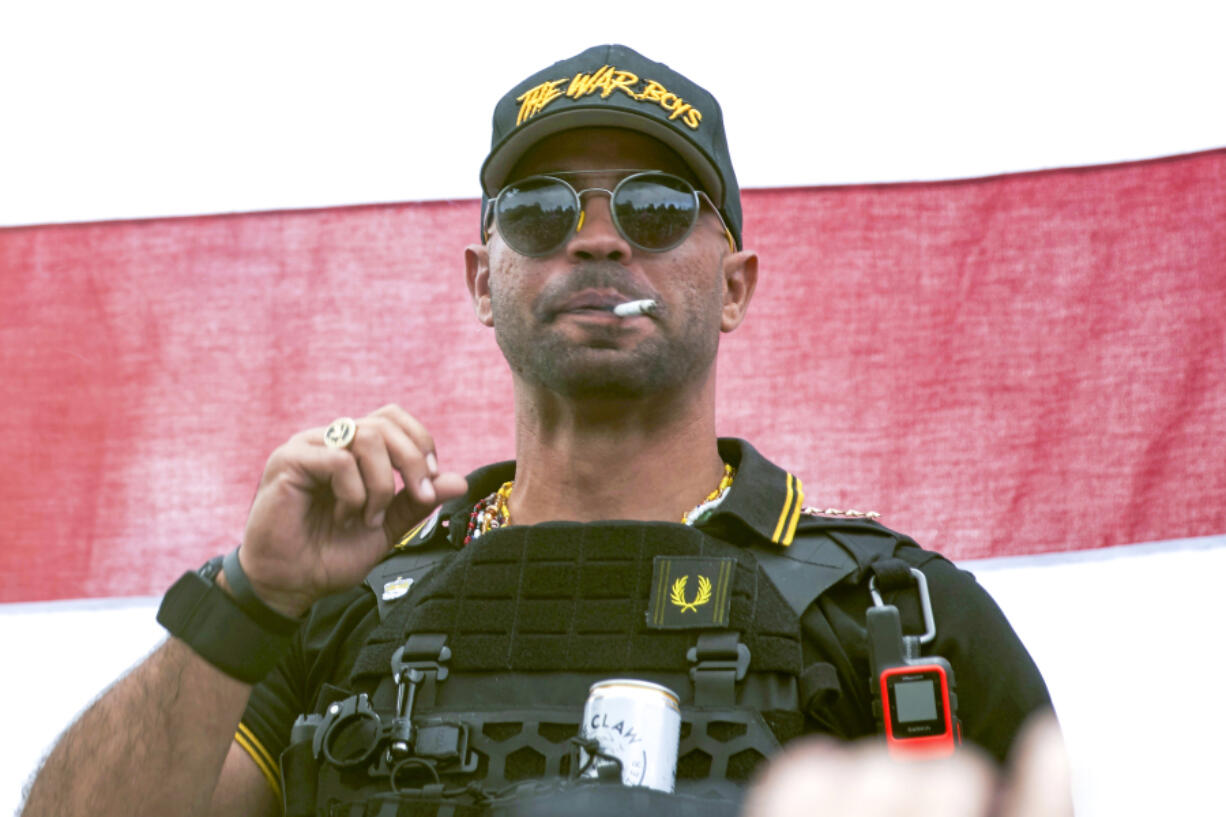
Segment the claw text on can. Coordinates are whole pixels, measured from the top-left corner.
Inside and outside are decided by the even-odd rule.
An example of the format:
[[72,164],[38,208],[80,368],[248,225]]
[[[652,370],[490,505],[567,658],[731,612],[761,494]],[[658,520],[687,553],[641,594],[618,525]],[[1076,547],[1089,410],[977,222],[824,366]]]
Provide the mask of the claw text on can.
[[[619,759],[622,768],[621,781],[626,786],[642,786],[670,793],[674,791],[681,722],[678,695],[662,685],[635,679],[609,679],[592,684],[585,707],[580,733],[583,738],[598,740],[601,753]],[[589,768],[584,777],[598,777],[597,769]],[[587,754],[581,751],[580,762],[587,763]]]

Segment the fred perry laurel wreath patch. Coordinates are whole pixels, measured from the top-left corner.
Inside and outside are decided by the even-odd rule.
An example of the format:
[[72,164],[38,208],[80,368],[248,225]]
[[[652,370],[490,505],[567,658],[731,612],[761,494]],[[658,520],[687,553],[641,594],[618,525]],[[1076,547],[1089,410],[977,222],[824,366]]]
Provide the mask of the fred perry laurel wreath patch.
[[732,581],[736,562],[733,558],[658,556],[654,559],[651,592],[647,614],[647,626],[652,629],[706,629],[728,627]]

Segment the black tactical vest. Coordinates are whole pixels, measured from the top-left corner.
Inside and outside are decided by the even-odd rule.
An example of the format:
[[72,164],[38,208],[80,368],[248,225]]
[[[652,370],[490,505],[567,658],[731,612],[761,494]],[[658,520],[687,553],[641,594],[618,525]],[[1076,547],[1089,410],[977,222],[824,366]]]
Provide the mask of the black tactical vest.
[[[621,522],[617,523],[550,523],[493,530],[463,550],[416,556],[411,573],[419,578],[403,599],[381,608],[383,619],[358,653],[346,690],[332,690],[315,713],[300,718],[282,761],[287,815],[395,816],[424,814],[605,813],[735,815],[743,785],[761,761],[804,730],[799,614],[827,587],[856,572],[861,561],[830,540],[798,540],[790,555],[731,545],[684,524]],[[591,683],[613,677],[638,678],[663,684],[680,694],[682,725],[675,796],[575,778],[580,715]]]

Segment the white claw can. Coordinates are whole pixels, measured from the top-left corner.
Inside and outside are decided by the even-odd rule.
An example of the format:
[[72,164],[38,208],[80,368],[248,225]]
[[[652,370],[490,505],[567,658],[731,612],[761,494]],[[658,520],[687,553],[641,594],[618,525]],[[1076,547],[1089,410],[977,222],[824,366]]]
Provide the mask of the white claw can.
[[[609,679],[592,684],[584,709],[579,736],[599,743],[601,753],[619,759],[622,768],[621,781],[625,786],[641,786],[669,793],[674,792],[681,720],[678,695],[665,686],[637,679]],[[584,777],[598,777],[598,760],[583,773]],[[581,768],[589,762],[587,753],[580,749]]]

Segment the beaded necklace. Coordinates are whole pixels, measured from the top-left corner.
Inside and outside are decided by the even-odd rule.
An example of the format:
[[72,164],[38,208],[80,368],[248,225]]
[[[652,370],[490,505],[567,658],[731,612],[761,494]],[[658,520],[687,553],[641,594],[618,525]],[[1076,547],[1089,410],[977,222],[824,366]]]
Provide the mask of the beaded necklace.
[[[490,531],[510,524],[509,498],[513,487],[513,481],[507,481],[498,490],[476,503],[470,514],[465,536],[463,541],[465,545]],[[725,462],[723,475],[717,487],[701,502],[682,516],[681,523],[692,526],[704,520],[726,497],[733,483],[737,470]]]

